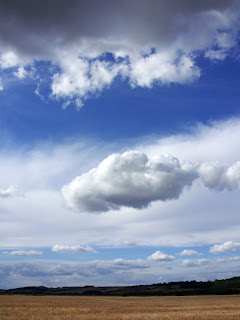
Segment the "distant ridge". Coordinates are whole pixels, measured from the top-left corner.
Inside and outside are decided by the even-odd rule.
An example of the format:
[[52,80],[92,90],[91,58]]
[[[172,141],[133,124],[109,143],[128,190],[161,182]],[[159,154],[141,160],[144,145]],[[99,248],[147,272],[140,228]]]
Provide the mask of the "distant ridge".
[[240,277],[236,277],[229,279],[203,282],[191,281],[182,282],[184,281],[163,283],[148,285],[125,286],[103,287],[88,286],[78,287],[66,287],[50,288],[42,286],[36,287],[35,286],[4,290],[0,290],[0,294],[9,295],[17,294],[32,295],[63,295],[104,296],[102,295],[111,296],[160,296],[193,295],[208,295],[215,294],[219,295],[236,294],[240,294]]

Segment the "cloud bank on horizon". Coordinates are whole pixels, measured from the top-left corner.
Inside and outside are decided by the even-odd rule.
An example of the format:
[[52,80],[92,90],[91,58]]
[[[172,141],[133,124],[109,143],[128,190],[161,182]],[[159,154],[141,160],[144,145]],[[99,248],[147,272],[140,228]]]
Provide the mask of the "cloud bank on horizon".
[[122,154],[112,154],[100,163],[98,167],[91,170],[77,177],[72,182],[62,187],[62,193],[68,207],[77,211],[98,212],[102,212],[110,210],[118,210],[122,206],[130,207],[140,209],[147,207],[151,202],[159,200],[164,201],[174,199],[178,199],[184,189],[190,188],[194,180],[200,178],[206,187],[218,191],[228,190],[232,191],[238,188],[240,177],[240,162],[237,162],[232,165],[222,164],[215,162],[192,163],[188,161],[184,161],[180,162],[179,159],[169,155],[156,156],[150,159],[144,153],[137,151],[128,151]]
[[[162,85],[173,83],[185,84],[193,81],[200,77],[201,71],[196,60],[202,56],[213,61],[222,60],[236,51],[238,38],[240,5],[237,0],[201,1],[173,1],[139,0],[114,2],[109,0],[72,1],[70,6],[67,1],[52,0],[50,5],[47,1],[38,2],[28,1],[4,1],[0,2],[0,26],[1,30],[0,39],[1,50],[0,65],[3,70],[12,70],[12,74],[19,79],[29,76],[38,79],[38,87],[36,93],[41,96],[41,79],[38,62],[50,62],[51,67],[46,71],[50,88],[50,98],[61,99],[64,107],[72,103],[77,108],[81,108],[85,100],[112,84],[115,79],[126,79],[131,87],[151,87],[155,84]],[[4,78],[0,88],[4,90]]]

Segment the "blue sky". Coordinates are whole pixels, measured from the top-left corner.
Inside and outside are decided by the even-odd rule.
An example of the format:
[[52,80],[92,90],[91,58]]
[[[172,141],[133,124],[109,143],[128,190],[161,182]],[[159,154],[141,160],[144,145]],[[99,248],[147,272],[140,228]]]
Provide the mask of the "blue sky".
[[52,0],[50,9],[48,2],[34,3],[26,0],[21,3],[2,1],[0,5],[0,88],[0,126],[1,132],[0,163],[1,180],[0,185],[0,289],[31,285],[61,286],[66,285],[103,285],[140,284],[179,280],[205,280],[238,276],[240,259],[239,216],[240,145],[238,137],[240,132],[239,79],[239,2],[229,0],[196,2],[188,1],[173,1],[171,7],[167,1],[125,1],[119,2],[77,1],[70,4]]

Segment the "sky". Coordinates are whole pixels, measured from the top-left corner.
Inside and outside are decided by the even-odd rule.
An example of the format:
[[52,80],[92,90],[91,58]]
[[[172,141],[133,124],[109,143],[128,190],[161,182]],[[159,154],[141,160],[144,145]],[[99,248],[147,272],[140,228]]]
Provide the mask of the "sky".
[[204,1],[178,0],[87,1],[73,0],[30,1],[4,0],[0,2],[0,264],[0,289],[28,286],[85,286],[135,285],[190,280],[205,281],[239,276],[240,264],[240,228],[239,201],[240,160],[240,93],[239,89],[240,61],[239,39],[240,21],[240,3],[236,0],[208,0]]

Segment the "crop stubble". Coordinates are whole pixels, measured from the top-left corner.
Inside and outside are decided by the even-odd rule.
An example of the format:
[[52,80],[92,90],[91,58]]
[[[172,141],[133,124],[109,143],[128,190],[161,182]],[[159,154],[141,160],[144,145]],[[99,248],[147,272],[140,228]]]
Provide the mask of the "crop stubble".
[[240,296],[200,296],[178,297],[86,297],[54,296],[6,296],[0,296],[0,320],[97,320],[166,320],[182,319],[197,320],[213,320],[222,319],[231,320],[240,319]]

